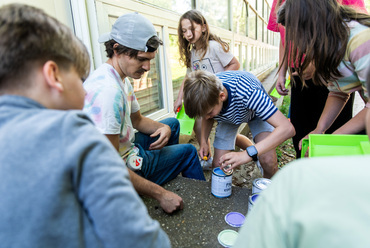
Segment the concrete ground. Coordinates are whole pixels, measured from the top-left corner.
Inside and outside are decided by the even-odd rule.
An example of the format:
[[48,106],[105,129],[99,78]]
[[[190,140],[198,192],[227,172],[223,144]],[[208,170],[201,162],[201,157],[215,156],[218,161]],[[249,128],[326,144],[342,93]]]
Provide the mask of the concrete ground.
[[[253,161],[250,163],[242,166],[239,170],[234,172],[232,192],[231,196],[227,198],[217,198],[211,194],[211,171],[205,171],[206,182],[184,178],[180,176],[164,185],[163,187],[177,194],[183,198],[184,204],[184,209],[173,214],[169,215],[162,210],[157,201],[146,197],[142,198],[148,209],[150,216],[154,219],[158,221],[163,229],[168,235],[171,241],[172,247],[190,247],[194,248],[199,247],[210,247],[214,248],[223,246],[218,241],[218,236],[221,231],[228,229],[238,231],[239,228],[228,225],[225,220],[225,215],[231,212],[238,212],[246,216],[248,209],[248,199],[251,194],[252,181],[257,178],[262,176]],[[275,77],[277,69],[274,69],[262,82],[268,93],[274,88]],[[180,143],[191,143],[198,147],[196,140],[193,132],[193,136],[188,136],[182,135],[180,138]],[[248,183],[248,187],[238,187],[238,180]],[[240,131],[248,133],[248,129]],[[211,144],[213,140],[213,136],[211,136]]]
[[247,188],[236,187],[232,187],[232,193],[230,197],[226,198],[217,198],[211,194],[211,183],[185,178],[180,176],[163,186],[165,188],[174,192],[181,196],[184,202],[184,209],[171,215],[167,214],[162,210],[157,201],[150,198],[143,197],[144,202],[148,208],[148,211],[151,217],[159,222],[162,228],[168,235],[171,241],[172,247],[209,247],[211,248],[222,247],[218,241],[218,234],[222,231],[228,229],[237,231],[240,229],[227,224],[225,220],[225,215],[231,212],[238,212],[244,215],[248,212],[248,198],[251,194],[251,190]]

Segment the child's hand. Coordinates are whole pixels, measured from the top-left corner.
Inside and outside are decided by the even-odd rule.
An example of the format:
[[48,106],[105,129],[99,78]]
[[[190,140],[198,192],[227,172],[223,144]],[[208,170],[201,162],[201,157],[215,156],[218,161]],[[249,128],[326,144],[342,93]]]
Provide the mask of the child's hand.
[[302,138],[299,142],[298,147],[299,145],[299,150],[302,150],[302,145],[303,139],[308,139],[309,134],[322,134],[325,132],[321,132],[315,129],[315,130],[312,131]]
[[276,83],[276,89],[278,93],[282,96],[288,95],[289,90],[285,88],[285,84],[286,80],[285,76],[280,76],[279,74],[279,76]]
[[180,98],[181,99],[177,99],[174,103],[174,112],[176,113],[180,111],[182,107],[182,99]]
[[209,147],[207,143],[203,144],[201,144],[200,147],[199,152],[198,152],[200,157],[202,158],[205,157],[210,157],[211,155]]
[[228,165],[230,165],[230,168],[228,169],[233,169],[242,164],[248,163],[248,162],[252,161],[252,158],[249,157],[245,151],[241,151],[243,152],[231,152],[226,154],[221,157],[219,161],[221,165],[221,169],[222,169]]

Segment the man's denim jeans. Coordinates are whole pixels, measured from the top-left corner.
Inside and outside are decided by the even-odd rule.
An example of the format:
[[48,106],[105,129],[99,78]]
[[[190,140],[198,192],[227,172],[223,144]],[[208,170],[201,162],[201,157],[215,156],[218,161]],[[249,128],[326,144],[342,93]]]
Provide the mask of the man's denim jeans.
[[171,137],[167,145],[160,150],[148,150],[151,143],[152,143],[159,138],[157,137],[152,138],[148,135],[138,132],[135,135],[135,144],[139,149],[139,156],[143,157],[143,162],[141,170],[136,173],[151,181],[160,185],[165,183],[175,178],[180,172],[184,177],[201,180],[205,180],[204,174],[199,161],[196,148],[190,144],[178,144],[179,140],[179,134],[180,126],[178,120],[175,118],[168,118],[161,121],[160,122],[167,125],[171,128]]

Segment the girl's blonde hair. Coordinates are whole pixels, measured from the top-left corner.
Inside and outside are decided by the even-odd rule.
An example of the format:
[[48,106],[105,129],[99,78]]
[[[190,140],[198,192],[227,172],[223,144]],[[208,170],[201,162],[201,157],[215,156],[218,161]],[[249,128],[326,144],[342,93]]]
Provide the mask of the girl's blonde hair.
[[206,27],[206,30],[202,34],[200,38],[199,46],[196,47],[197,50],[202,52],[201,58],[202,60],[206,53],[209,46],[209,41],[212,40],[217,41],[222,47],[225,52],[229,52],[229,44],[221,40],[221,38],[211,33],[210,33],[208,24],[206,20],[203,15],[199,11],[195,10],[190,10],[183,14],[180,18],[178,28],[178,41],[180,57],[180,61],[188,68],[190,68],[191,60],[191,53],[192,45],[184,38],[181,24],[182,20],[187,19],[192,23],[192,33],[194,30],[193,23],[195,23]]

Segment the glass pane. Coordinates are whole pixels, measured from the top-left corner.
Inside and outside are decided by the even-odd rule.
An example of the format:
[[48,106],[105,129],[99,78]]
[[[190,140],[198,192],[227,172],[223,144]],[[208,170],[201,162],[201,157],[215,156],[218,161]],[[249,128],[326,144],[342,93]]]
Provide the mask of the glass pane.
[[262,41],[263,39],[263,23],[262,19],[258,18],[257,19],[257,39],[258,41]]
[[239,57],[240,51],[239,53],[240,45],[241,44],[236,44],[235,42],[234,51],[233,53],[237,60],[240,61],[240,55]]
[[256,39],[256,16],[255,12],[251,9],[249,9],[248,14],[248,37],[255,39]]
[[264,9],[264,16],[263,16],[266,21],[268,21],[268,20],[270,9],[266,3],[265,2]]
[[246,70],[247,57],[246,54],[247,56],[246,50],[246,46],[244,45],[242,45],[242,57],[240,63],[242,66],[243,67],[239,69]]
[[246,35],[246,5],[243,0],[234,0],[233,3],[233,28],[235,33],[238,33],[242,35]]
[[278,33],[274,33],[274,44],[275,46],[279,46],[281,41],[281,38],[279,34]]
[[197,2],[199,5],[199,12],[200,10],[208,22],[209,24],[217,26],[225,29],[229,29],[228,8],[228,0],[218,0],[216,5],[214,1],[200,0]]
[[254,7],[252,8],[256,9],[256,0],[248,0],[249,6]]
[[178,40],[178,36],[170,33],[169,37],[170,43],[169,52],[169,56],[171,71],[172,78],[173,92],[173,99],[176,100],[178,95],[179,90],[186,73],[186,66],[182,65],[179,61],[180,56],[177,42]]
[[163,108],[163,100],[161,84],[161,76],[160,69],[159,54],[157,54],[155,59],[151,60],[151,67],[150,71],[145,73],[140,79],[135,79],[129,78],[129,79],[133,86],[135,94],[137,98],[140,105],[140,111],[144,116],[150,114],[159,110]]
[[249,55],[249,70],[252,71],[254,69],[253,64],[253,58],[255,55],[254,56],[254,52],[253,48],[255,47],[249,46],[247,48],[247,52]]
[[263,12],[263,4],[264,0],[257,0],[257,13],[262,16]]
[[267,43],[268,43],[268,33],[267,30],[268,32],[267,27],[264,23],[263,26],[264,38],[264,42]]
[[187,11],[191,9],[191,0],[184,0],[180,1],[174,0],[143,0],[143,1],[160,7],[174,11],[179,13],[182,14]]

